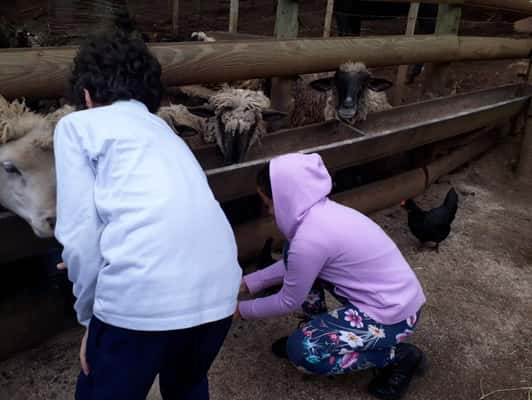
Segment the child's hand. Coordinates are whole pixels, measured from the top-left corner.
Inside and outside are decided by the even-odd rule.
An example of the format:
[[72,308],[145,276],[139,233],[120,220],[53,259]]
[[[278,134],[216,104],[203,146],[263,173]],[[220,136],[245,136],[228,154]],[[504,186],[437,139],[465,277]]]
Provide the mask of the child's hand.
[[67,268],[67,267],[64,262],[62,262],[58,264],[57,263],[56,268],[59,270],[66,270]]
[[244,279],[242,279],[239,291],[239,295],[244,295],[249,293],[249,290]]
[[236,321],[241,319],[241,316],[239,310],[239,304],[237,304],[237,307],[233,315],[233,321]]
[[83,372],[86,376],[88,376],[90,371],[88,363],[86,357],[87,341],[88,337],[89,329],[87,328],[84,335],[82,339],[80,350],[80,360],[81,368]]

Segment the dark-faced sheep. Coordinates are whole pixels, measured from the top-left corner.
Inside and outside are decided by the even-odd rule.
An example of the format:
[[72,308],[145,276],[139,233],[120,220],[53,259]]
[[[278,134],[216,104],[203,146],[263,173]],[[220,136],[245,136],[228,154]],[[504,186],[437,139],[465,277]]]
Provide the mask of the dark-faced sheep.
[[317,78],[317,74],[307,75],[297,80],[290,123],[291,126],[300,126],[325,120],[338,119],[350,124],[365,120],[370,113],[386,110],[392,108],[384,91],[393,85],[387,80],[373,77],[364,64],[360,62],[346,62],[341,65],[332,76]]

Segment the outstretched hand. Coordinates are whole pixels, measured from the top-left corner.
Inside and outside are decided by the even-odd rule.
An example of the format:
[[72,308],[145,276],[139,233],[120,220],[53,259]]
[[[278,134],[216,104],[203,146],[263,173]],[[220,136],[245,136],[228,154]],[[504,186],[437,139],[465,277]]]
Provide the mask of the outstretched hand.
[[233,315],[233,321],[236,321],[241,319],[241,316],[239,310],[239,306],[238,303],[235,311]]
[[249,290],[244,279],[242,279],[239,291],[239,296],[242,295],[248,294],[249,292]]
[[67,268],[66,264],[63,262],[62,262],[58,264],[57,263],[56,268],[59,270],[66,270]]
[[88,335],[89,333],[89,329],[87,328],[83,337],[82,340],[80,348],[80,360],[81,368],[85,376],[88,376],[90,371],[86,356],[87,344]]

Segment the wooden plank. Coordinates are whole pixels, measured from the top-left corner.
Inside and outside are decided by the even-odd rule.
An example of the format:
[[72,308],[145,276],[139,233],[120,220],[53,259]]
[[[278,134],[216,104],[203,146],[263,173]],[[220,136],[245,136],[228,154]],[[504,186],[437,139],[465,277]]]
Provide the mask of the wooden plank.
[[237,41],[260,40],[271,40],[274,38],[271,36],[250,34],[246,33],[241,33],[239,32],[235,33],[224,31],[206,31],[204,32],[208,37],[215,38],[216,42],[223,41]]
[[[278,0],[277,5],[276,19],[274,32],[274,36],[279,40],[286,39],[293,39],[297,37],[299,28],[298,19],[298,15],[299,5],[297,0]],[[293,82],[289,79],[285,79],[281,77],[273,77],[271,80],[271,91],[270,96],[272,108],[285,112],[289,115],[290,111],[288,103],[286,101],[287,97],[286,93],[291,93]],[[289,126],[289,116],[287,117],[273,123],[273,128],[277,130]]]
[[[395,85],[393,100],[394,105],[399,105],[402,101],[402,97],[407,76],[408,69],[408,65],[399,65]],[[411,3],[410,7],[407,21],[407,25],[405,35],[408,36],[412,36],[415,34],[415,30],[417,22],[418,13],[420,4],[418,3]]]
[[173,34],[177,36],[178,35],[179,21],[179,0],[171,0],[171,4],[172,22],[172,26]]
[[197,14],[201,13],[201,0],[192,0],[193,6],[193,11],[196,15]]
[[[493,8],[503,10],[515,12],[520,12],[532,15],[532,2],[525,0],[423,0],[423,3],[434,4],[446,4],[477,7]],[[417,2],[417,0],[370,0],[373,1],[401,3]]]
[[299,28],[298,17],[299,4],[297,0],[278,0],[277,5],[276,19],[275,23],[274,36],[278,39],[288,39],[297,37]]
[[[334,70],[349,58],[365,62],[369,66],[382,66],[434,62],[522,58],[528,57],[532,44],[532,39],[523,39],[421,35],[410,37],[400,36],[283,40],[261,40],[241,42],[199,43],[154,43],[150,47],[163,66],[163,81],[168,86],[227,81],[278,76],[285,76]],[[20,97],[49,97],[63,95],[76,47],[62,47],[58,48],[0,49],[0,93],[7,98]]]
[[229,32],[234,33],[236,33],[238,30],[239,7],[239,0],[230,0],[230,6],[229,27]]
[[334,7],[334,0],[328,0],[327,2],[325,18],[324,23],[323,37],[326,38],[330,36],[331,25],[332,23],[332,19]]
[[48,0],[48,12],[49,16],[48,21],[49,34],[56,39],[61,38],[75,39],[79,41],[84,40],[88,36],[111,30],[115,25],[116,16],[127,11],[126,8],[125,0]]
[[[449,88],[452,84],[453,76],[450,72],[450,63],[439,63],[427,67],[428,71],[427,72],[428,79],[425,81],[429,83],[429,89],[432,94],[438,96],[443,96],[449,93]],[[436,26],[435,35],[458,35],[461,15],[461,7],[450,5],[440,5],[438,9],[438,14]]]

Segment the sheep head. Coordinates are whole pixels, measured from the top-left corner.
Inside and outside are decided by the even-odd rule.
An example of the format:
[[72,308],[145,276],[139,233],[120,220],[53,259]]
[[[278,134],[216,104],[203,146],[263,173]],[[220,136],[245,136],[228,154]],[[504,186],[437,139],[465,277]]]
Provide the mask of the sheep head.
[[55,170],[53,152],[53,130],[59,118],[72,110],[68,107],[64,107],[47,116],[40,115],[32,112],[25,106],[24,102],[14,101],[10,103],[0,96],[0,204],[26,220],[31,226],[36,235],[40,237],[50,237],[54,234],[56,197]]
[[188,137],[196,135],[197,133],[204,132],[206,128],[204,119],[190,113],[185,105],[177,105],[171,104],[168,106],[163,106],[158,110],[157,115],[160,117],[173,129],[175,133],[183,137]]
[[335,90],[336,94],[336,116],[340,119],[348,123],[353,123],[360,120],[365,120],[367,116],[369,107],[368,103],[368,99],[372,92],[381,92],[391,87],[393,83],[385,79],[376,78],[371,75],[366,66],[362,63],[346,62],[339,67],[334,76],[320,79],[310,82],[310,86],[314,89],[322,92]]
[[191,112],[197,115],[211,118],[208,125],[214,126],[216,141],[224,157],[224,161],[228,164],[244,161],[250,148],[256,143],[265,132],[265,121],[271,121],[285,117],[285,113],[269,109],[271,101],[260,91],[228,88],[219,92],[210,98],[208,103],[202,106],[189,108]]

